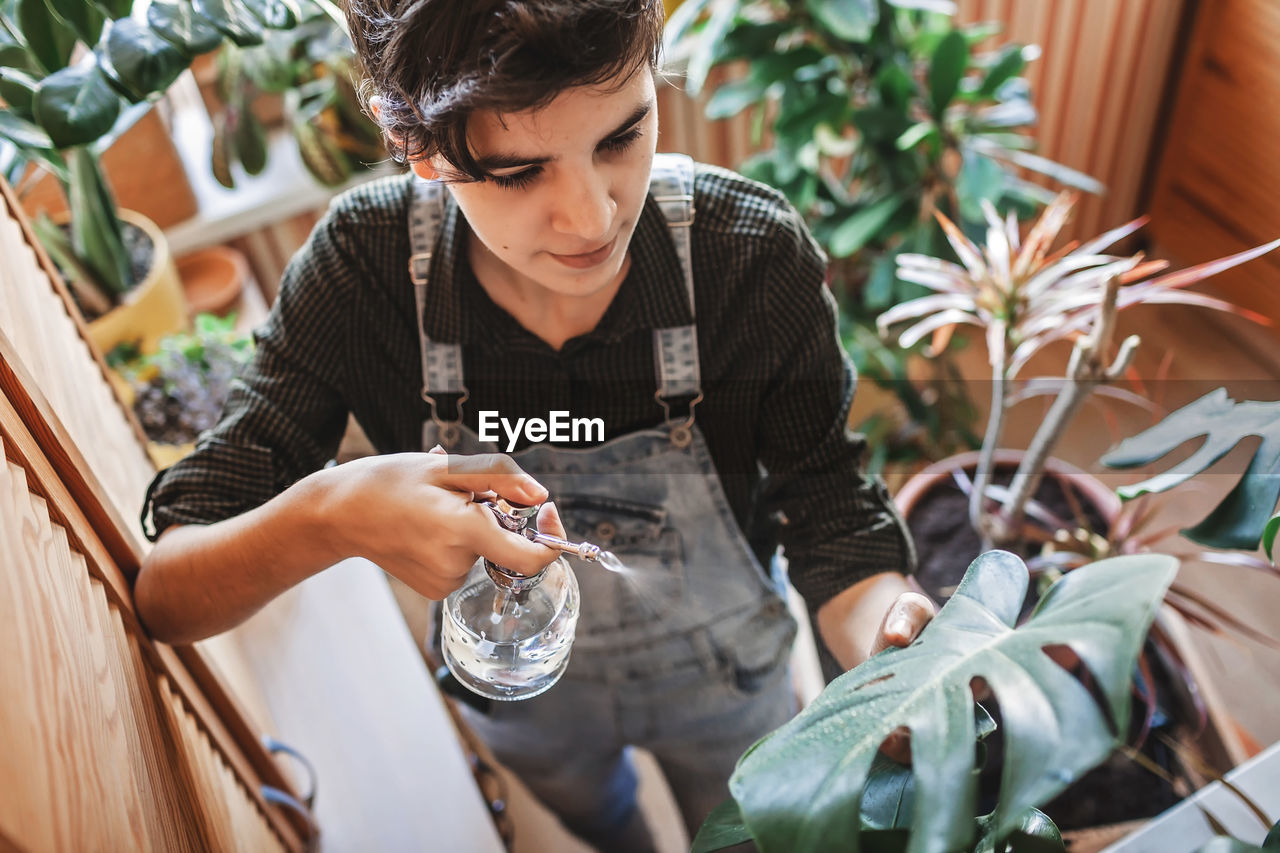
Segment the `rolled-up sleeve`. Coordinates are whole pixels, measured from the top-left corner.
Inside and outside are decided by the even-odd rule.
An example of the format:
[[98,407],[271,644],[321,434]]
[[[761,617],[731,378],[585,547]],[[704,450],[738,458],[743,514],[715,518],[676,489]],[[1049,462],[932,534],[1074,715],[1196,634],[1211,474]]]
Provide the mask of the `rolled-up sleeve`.
[[350,368],[342,361],[353,285],[360,268],[339,215],[331,210],[319,223],[286,268],[277,299],[264,325],[255,331],[256,352],[240,378],[235,381],[218,425],[200,436],[193,453],[157,475],[148,490],[142,511],[144,529],[152,540],[173,524],[213,523],[257,507],[308,474],[322,467],[335,454],[346,424],[347,407],[343,392]]

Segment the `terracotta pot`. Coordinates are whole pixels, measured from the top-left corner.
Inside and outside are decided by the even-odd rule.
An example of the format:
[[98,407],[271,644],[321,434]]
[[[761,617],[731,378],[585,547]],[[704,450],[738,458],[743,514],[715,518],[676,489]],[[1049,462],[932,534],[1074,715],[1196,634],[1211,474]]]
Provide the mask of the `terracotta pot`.
[[[911,477],[894,496],[894,502],[904,517],[908,517],[924,495],[940,483],[950,480],[954,471],[976,469],[981,451],[971,451],[952,456],[932,464]],[[1112,489],[1096,477],[1064,461],[1051,457],[1047,461],[1045,474],[1061,481],[1068,481],[1092,503],[1110,524],[1120,512],[1122,502]],[[996,450],[993,462],[998,466],[1018,465],[1025,455],[1021,450]]]
[[121,342],[140,340],[143,351],[153,351],[162,337],[184,329],[188,323],[186,303],[179,277],[163,233],[148,219],[131,211],[120,210],[120,219],[143,230],[152,241],[153,249],[152,268],[143,281],[126,294],[124,302],[88,324],[89,337],[105,355]]
[[210,313],[222,316],[230,310],[239,298],[249,274],[247,260],[241,252],[230,247],[219,245],[198,250],[178,258],[176,264],[190,314]]

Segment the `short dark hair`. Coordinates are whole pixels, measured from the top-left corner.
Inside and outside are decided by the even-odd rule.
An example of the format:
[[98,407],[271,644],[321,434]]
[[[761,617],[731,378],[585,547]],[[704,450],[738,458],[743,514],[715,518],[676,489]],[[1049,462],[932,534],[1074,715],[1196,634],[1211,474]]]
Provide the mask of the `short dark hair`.
[[438,155],[472,180],[485,178],[467,143],[467,120],[474,111],[487,109],[507,113],[543,107],[568,88],[625,78],[646,64],[657,67],[664,13],[660,0],[347,0],[346,13],[355,49],[364,77],[360,89],[363,98],[380,97],[378,121],[388,139],[393,158],[403,161]]

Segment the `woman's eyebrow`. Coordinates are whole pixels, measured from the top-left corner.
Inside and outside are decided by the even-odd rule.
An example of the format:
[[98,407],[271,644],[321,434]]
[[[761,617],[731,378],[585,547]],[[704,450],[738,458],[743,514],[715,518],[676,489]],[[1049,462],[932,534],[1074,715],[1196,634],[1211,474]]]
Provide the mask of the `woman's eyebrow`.
[[[484,172],[527,166],[541,165],[550,162],[556,158],[545,156],[534,157],[499,152],[475,158],[476,165]],[[640,105],[615,128],[602,137],[601,143],[624,133],[646,116],[654,107],[654,99],[649,99]]]

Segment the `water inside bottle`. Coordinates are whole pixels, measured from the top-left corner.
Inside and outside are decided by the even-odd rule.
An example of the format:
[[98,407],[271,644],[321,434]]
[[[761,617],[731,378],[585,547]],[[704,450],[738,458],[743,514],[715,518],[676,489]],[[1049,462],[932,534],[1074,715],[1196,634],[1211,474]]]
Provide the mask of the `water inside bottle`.
[[578,613],[576,583],[567,591],[565,584],[547,581],[520,595],[503,595],[486,576],[480,575],[446,601],[442,643],[446,662],[459,681],[475,692],[493,699],[510,700],[529,698],[543,692],[558,680],[568,662]]

